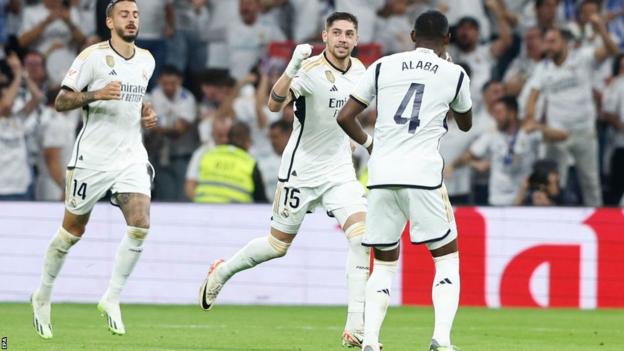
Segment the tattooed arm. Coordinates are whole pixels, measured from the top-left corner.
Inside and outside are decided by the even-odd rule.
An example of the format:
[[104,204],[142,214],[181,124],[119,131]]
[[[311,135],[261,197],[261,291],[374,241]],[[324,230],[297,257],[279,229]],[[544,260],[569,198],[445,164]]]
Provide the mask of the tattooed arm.
[[118,81],[111,81],[103,88],[95,91],[77,92],[67,89],[61,89],[55,100],[55,107],[58,112],[62,112],[80,108],[92,102],[99,100],[121,100],[121,83]]

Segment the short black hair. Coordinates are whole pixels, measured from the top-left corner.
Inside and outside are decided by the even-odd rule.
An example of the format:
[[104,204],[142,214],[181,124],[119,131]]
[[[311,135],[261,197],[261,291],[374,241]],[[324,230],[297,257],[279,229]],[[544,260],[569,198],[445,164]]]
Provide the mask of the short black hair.
[[612,75],[615,76],[619,75],[621,68],[621,62],[624,57],[624,53],[620,53],[614,58],[612,68]]
[[[535,7],[538,8],[542,7],[544,4],[546,0],[535,0]],[[560,0],[556,0],[558,4],[560,1]]]
[[175,66],[171,64],[167,64],[162,67],[160,72],[160,76],[169,75],[174,75],[179,77],[183,77],[183,73]]
[[289,122],[283,119],[280,119],[270,124],[270,130],[275,128],[287,134],[291,133],[292,131],[292,123]]
[[202,85],[225,86],[231,87],[235,85],[236,82],[234,78],[231,77],[227,69],[206,69],[200,73],[200,81]]
[[491,79],[487,81],[484,83],[481,89],[482,94],[486,90],[493,84],[498,83],[503,83],[499,80],[495,79]]
[[352,14],[345,12],[334,12],[328,16],[326,20],[326,29],[330,27],[336,21],[341,20],[345,20],[350,22],[353,23],[356,30],[358,29],[358,22],[357,17]]
[[440,12],[435,10],[429,10],[419,16],[416,20],[413,29],[417,38],[425,40],[439,40],[448,36],[449,30],[449,25],[446,16]]
[[500,98],[495,102],[504,104],[507,109],[511,111],[513,111],[517,114],[519,110],[519,106],[517,100],[514,96],[508,95]]
[[558,32],[561,37],[567,42],[575,39],[575,37],[573,33],[569,30],[564,28],[558,27],[551,27],[553,28],[548,28],[544,33],[544,37],[548,32],[553,31]]
[[250,139],[251,137],[251,130],[248,124],[242,121],[238,121],[233,124],[230,129],[228,133],[228,137],[229,143],[238,146],[243,146],[238,144],[239,141]]
[[480,25],[479,21],[475,18],[470,16],[465,16],[461,18],[460,18],[455,27],[457,28],[461,27],[465,25],[469,25],[473,27],[478,30],[480,29]]
[[111,0],[109,4],[107,5],[105,13],[106,13],[106,17],[110,17],[112,16],[112,12],[116,4],[125,1],[127,1],[136,3],[136,0]]

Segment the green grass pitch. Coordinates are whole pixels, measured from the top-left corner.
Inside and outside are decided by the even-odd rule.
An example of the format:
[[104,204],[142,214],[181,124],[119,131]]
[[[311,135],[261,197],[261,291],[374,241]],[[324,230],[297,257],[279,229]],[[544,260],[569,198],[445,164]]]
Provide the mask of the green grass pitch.
[[[0,336],[7,337],[7,351],[60,350],[192,350],[237,351],[321,351],[343,350],[338,341],[343,328],[345,308],[336,307],[215,306],[214,310],[206,313],[194,306],[124,305],[123,310],[127,336],[111,336],[106,329],[104,320],[97,311],[95,305],[73,304],[53,304],[54,340],[41,340],[32,329],[30,304],[0,304]],[[624,310],[611,310],[586,311],[570,310],[509,309],[493,310],[475,308],[461,308],[456,319],[453,340],[464,351],[524,351],[624,351]],[[381,336],[386,351],[426,351],[432,328],[432,312],[430,308],[399,307],[390,309]]]

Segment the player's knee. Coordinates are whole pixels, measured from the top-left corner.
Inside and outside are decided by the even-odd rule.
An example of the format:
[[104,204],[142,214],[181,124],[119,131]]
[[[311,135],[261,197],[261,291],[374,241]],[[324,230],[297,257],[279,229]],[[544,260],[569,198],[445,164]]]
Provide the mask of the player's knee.
[[143,240],[147,237],[149,230],[148,228],[131,226],[127,226],[127,234],[130,238],[139,240]]
[[149,229],[150,225],[150,220],[149,216],[145,215],[141,215],[139,216],[133,216],[128,219],[128,226],[134,227],[141,228]]
[[268,241],[270,245],[273,249],[275,254],[274,258],[285,256],[291,244],[280,240],[271,235],[268,236]]
[[357,222],[351,225],[345,229],[345,235],[351,246],[361,246],[362,238],[366,231],[366,227],[365,222],[361,221],[362,222]]

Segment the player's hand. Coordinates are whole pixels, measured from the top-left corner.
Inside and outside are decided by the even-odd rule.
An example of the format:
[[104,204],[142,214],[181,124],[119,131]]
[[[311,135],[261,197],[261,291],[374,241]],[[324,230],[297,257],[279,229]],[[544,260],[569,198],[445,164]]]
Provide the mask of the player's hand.
[[23,67],[19,58],[16,53],[12,52],[7,58],[6,61],[11,70],[16,76],[19,75],[21,76],[22,69]]
[[294,77],[299,70],[303,61],[311,55],[312,51],[312,46],[308,44],[300,44],[296,46],[291,59],[286,69],[285,73],[290,77]]
[[101,89],[96,91],[95,96],[95,100],[121,100],[121,81],[110,81],[106,86]]
[[142,123],[144,128],[149,130],[154,128],[157,127],[157,116],[155,112],[152,107],[151,103],[147,102],[149,103],[144,103],[142,109]]

